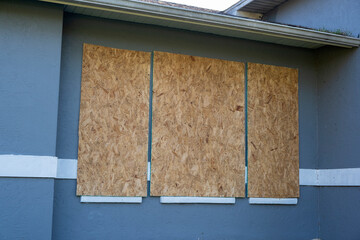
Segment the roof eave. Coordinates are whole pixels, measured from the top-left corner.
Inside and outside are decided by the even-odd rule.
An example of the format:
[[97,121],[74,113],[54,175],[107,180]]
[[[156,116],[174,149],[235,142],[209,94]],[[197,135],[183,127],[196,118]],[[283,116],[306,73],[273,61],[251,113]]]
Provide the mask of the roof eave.
[[[157,25],[170,26],[183,29],[192,30],[196,30],[197,26],[201,32],[205,32],[260,41],[276,43],[293,46],[293,42],[300,43],[304,43],[304,47],[311,48],[316,48],[327,45],[349,48],[360,46],[360,39],[352,37],[345,36],[308,29],[272,23],[226,15],[198,11],[138,1],[128,0],[40,0],[43,1],[92,9],[98,11],[108,11],[117,13],[123,16],[130,15],[134,15],[143,22]],[[160,24],[158,20],[162,20]]]

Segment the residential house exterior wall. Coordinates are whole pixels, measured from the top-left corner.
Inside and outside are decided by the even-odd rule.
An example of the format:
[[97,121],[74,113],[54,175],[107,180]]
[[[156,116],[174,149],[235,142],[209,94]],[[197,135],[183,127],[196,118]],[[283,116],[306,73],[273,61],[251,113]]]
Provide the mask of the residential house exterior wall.
[[[325,47],[316,50],[318,74],[318,125],[319,137],[318,144],[319,148],[318,153],[319,169],[335,168],[360,168],[360,150],[359,146],[360,140],[360,49],[341,49],[334,47]],[[360,1],[354,0],[292,0],[287,2],[267,15],[266,19],[278,22],[283,22],[318,29],[325,29],[333,31],[339,30],[350,33],[356,37],[360,35]],[[360,192],[359,187],[325,187],[320,189],[320,239],[360,239],[360,229],[355,225],[360,217]]]
[[[295,206],[259,206],[249,205],[248,199],[237,199],[236,205],[210,205],[206,204],[174,205],[161,204],[158,197],[148,197],[143,199],[143,203],[139,205],[123,204],[81,204],[75,194],[76,180],[55,180],[55,191],[53,239],[68,239],[72,237],[80,239],[98,239],[103,238],[114,239],[118,237],[128,239],[279,239],[288,237],[292,239],[311,239],[317,237],[318,221],[317,215],[318,203],[318,190],[314,187],[301,187],[299,203]],[[84,16],[71,14],[64,14],[64,22],[60,92],[57,152],[57,157],[69,159],[77,158],[77,140],[80,94],[82,51],[83,42],[116,48],[146,51],[163,51],[237,61],[247,61],[299,68],[300,124],[300,168],[316,168],[317,133],[316,116],[317,109],[315,55],[311,50],[261,43],[193,32]]]
[[[325,109],[326,101],[336,104],[342,104],[326,96],[340,93],[335,90],[341,82],[327,76],[328,72],[341,73],[342,69],[359,63],[358,50],[347,50],[332,48],[313,50],[276,45],[169,28],[63,13],[61,6],[33,1],[6,1],[0,2],[0,49],[0,107],[2,111],[0,118],[0,154],[23,154],[53,156],[65,159],[77,159],[82,53],[83,42],[116,48],[145,51],[162,51],[245,62],[253,62],[299,68],[300,168],[311,169],[323,166],[321,158],[327,151],[335,151],[320,141],[326,137],[324,127],[319,121],[332,126],[332,122],[327,123],[324,119],[327,115],[338,121],[338,112]],[[301,186],[299,202],[293,206],[269,206],[249,205],[248,199],[237,199],[235,205],[190,204],[161,204],[158,197],[145,197],[142,204],[83,204],[76,195],[76,180],[20,178],[0,178],[0,239],[178,239],[312,239],[319,236],[319,201],[327,206],[338,206],[333,216],[328,208],[320,208],[321,222],[321,234],[332,229],[339,222],[332,219],[340,216],[341,209],[347,213],[352,206],[336,205],[350,203],[356,208],[359,204],[347,197],[359,196],[349,188],[323,188]],[[359,167],[356,162],[346,160],[341,166],[333,159],[328,167]],[[348,230],[348,239],[356,239],[357,232],[344,223],[338,229]],[[346,89],[352,93],[346,99],[354,105],[356,89]],[[351,73],[346,79],[347,87],[354,86],[354,77]],[[332,53],[345,61],[342,67],[337,65],[339,58],[326,55]],[[342,219],[347,223],[357,217],[356,213],[349,213],[350,219]],[[331,239],[331,235],[324,235],[324,239]],[[341,201],[337,194],[345,196]],[[332,66],[330,72],[328,64]]]
[[[56,152],[56,141],[61,51],[63,12],[61,6],[25,1],[14,1],[0,1],[0,137],[0,154],[13,154],[55,156]],[[0,178],[0,239],[51,239],[52,225],[54,186],[54,179],[16,178]]]

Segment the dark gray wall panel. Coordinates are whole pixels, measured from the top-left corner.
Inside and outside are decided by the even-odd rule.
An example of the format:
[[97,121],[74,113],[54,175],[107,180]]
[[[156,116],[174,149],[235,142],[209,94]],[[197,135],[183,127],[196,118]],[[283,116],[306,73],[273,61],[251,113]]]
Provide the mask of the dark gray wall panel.
[[48,155],[55,157],[59,87],[63,12],[60,6],[28,1],[14,1],[0,1],[0,47],[1,51],[0,60],[0,154],[8,153],[17,154]]
[[235,205],[187,204],[161,204],[158,197],[144,198],[142,204],[81,204],[79,197],[75,197],[76,185],[76,180],[56,180],[55,188],[53,240],[72,239],[124,239],[128,240],[159,239],[168,239],[181,240],[185,239],[204,240],[226,240],[249,239],[255,240],[272,239],[293,239],[297,240],[312,239],[317,236],[317,201],[317,189],[313,187],[301,187],[301,197],[297,206],[274,206],[249,205],[247,199],[238,199]]
[[54,179],[6,178],[0,178],[0,239],[5,240],[22,239],[26,240],[30,239],[47,240],[51,238],[52,228],[53,203],[54,191]]
[[[319,168],[360,168],[360,153],[360,103],[359,99],[360,93],[360,48],[346,49],[331,47],[325,47],[316,51],[317,56],[318,78],[318,142]],[[291,0],[270,13],[267,18],[275,21],[315,28],[322,28],[334,31],[338,30],[348,32],[356,37],[360,32],[360,1],[356,0]],[[320,213],[320,237],[327,240],[338,239],[360,239],[360,232],[358,226],[358,220],[360,216],[359,206],[360,206],[359,187],[327,187],[320,189]]]

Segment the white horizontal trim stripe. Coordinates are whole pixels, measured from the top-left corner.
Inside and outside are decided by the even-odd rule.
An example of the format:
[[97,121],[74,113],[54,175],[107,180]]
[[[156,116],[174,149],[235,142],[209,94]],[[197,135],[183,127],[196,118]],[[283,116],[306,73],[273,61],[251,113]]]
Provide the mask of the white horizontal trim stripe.
[[302,185],[308,186],[312,186],[317,183],[318,175],[318,170],[314,169],[299,169],[299,184]]
[[300,169],[300,185],[315,186],[360,186],[360,168],[346,168],[342,169]]
[[[12,155],[0,155],[0,177],[39,178],[75,179],[77,178],[77,159],[59,159],[53,156],[43,156],[21,155]],[[341,169],[299,169],[299,181],[301,186],[360,186],[360,168],[345,168]],[[148,166],[148,172],[147,177],[149,182],[151,175],[151,164],[149,161]],[[247,169],[245,169],[245,178],[247,174]]]
[[318,181],[316,186],[360,186],[360,168],[348,168],[346,169],[326,169],[318,170],[319,174],[318,177]]
[[75,159],[58,159],[57,166],[57,174],[56,178],[59,179],[76,179],[77,177],[77,160]]
[[198,203],[217,204],[235,204],[235,198],[231,198],[213,197],[160,197],[160,201],[161,203],[170,204],[181,204]]
[[120,197],[102,196],[81,196],[80,201],[80,202],[85,203],[142,203],[142,197]]
[[296,205],[298,201],[298,199],[296,198],[249,198],[249,204],[263,204],[267,205],[267,204],[289,205]]
[[0,155],[0,177],[17,177],[48,178],[55,178],[57,174],[57,158],[52,156],[42,156],[20,155]]

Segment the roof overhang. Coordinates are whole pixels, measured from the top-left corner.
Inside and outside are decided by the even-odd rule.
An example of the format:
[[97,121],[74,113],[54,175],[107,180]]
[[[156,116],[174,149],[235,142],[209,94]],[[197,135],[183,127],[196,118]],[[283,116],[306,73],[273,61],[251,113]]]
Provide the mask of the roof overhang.
[[360,39],[352,37],[345,36],[297,27],[232,16],[228,15],[203,12],[192,10],[133,0],[42,0],[40,1],[62,4],[65,6],[65,11],[87,15],[120,20],[163,26],[194,31],[209,33],[220,35],[272,43],[297,47],[309,48],[313,49],[328,45],[349,48],[360,46]]

